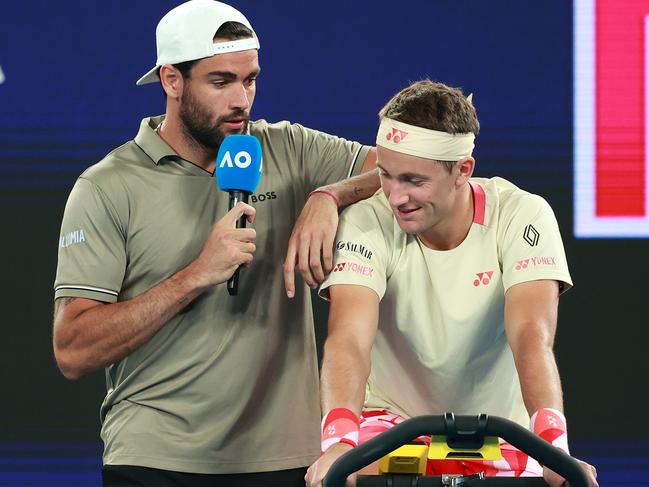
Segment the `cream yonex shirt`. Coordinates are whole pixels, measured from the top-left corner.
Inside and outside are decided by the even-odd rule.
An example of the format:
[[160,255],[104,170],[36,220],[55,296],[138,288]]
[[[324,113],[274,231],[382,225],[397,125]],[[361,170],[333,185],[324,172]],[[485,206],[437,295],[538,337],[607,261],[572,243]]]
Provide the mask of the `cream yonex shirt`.
[[326,297],[328,287],[340,284],[355,284],[375,290],[380,299],[378,331],[372,352],[372,366],[368,382],[365,408],[385,408],[407,417],[425,414],[440,414],[448,411],[460,414],[486,413],[510,418],[525,427],[529,426],[529,417],[523,403],[518,377],[504,327],[504,294],[511,286],[531,280],[548,279],[560,281],[563,291],[572,285],[556,219],[549,205],[540,197],[521,190],[503,179],[476,179],[471,180],[474,202],[474,221],[466,238],[456,249],[437,251],[424,246],[417,237],[405,234],[399,226],[381,189],[371,198],[351,206],[342,215],[337,237],[333,271],[323,285],[320,294]]

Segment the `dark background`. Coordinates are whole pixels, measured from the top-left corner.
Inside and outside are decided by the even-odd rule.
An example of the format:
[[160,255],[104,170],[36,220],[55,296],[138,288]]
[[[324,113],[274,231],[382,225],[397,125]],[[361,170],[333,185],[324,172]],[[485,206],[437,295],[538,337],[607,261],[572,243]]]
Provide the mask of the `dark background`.
[[[647,341],[646,294],[648,274],[646,239],[575,239],[573,231],[573,72],[572,3],[562,0],[537,2],[449,0],[304,2],[295,0],[257,1],[231,1],[249,17],[261,41],[260,59],[262,70],[252,117],[274,121],[286,119],[373,145],[379,109],[395,91],[418,79],[429,77],[473,92],[482,128],[475,153],[478,176],[503,176],[523,188],[544,196],[554,208],[561,228],[575,288],[562,298],[556,351],[564,387],[566,409],[572,442],[605,442],[628,445],[647,440]],[[154,29],[160,17],[178,1],[110,1],[20,2],[11,0],[0,5],[0,65],[7,79],[0,87],[0,248],[3,256],[0,325],[1,443],[7,445],[98,442],[98,408],[104,393],[103,373],[96,373],[75,382],[67,382],[56,369],[51,349],[52,298],[60,220],[68,193],[77,175],[107,152],[135,135],[142,117],[164,112],[164,98],[158,85],[135,87],[135,81],[155,63]],[[321,335],[325,309],[317,303]]]

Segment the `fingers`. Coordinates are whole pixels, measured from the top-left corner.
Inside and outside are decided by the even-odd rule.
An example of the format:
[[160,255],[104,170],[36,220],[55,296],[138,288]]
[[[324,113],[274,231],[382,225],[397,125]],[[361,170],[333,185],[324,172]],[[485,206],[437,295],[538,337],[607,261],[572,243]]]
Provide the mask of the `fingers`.
[[334,237],[335,233],[327,233],[320,237],[314,238],[314,235],[309,235],[294,233],[290,239],[286,259],[284,263],[284,274],[285,288],[288,296],[293,298],[295,289],[294,278],[296,264],[304,280],[309,287],[315,288],[324,281],[326,277],[331,271],[333,267],[333,251]]
[[298,247],[297,264],[298,268],[306,284],[312,289],[316,287],[316,282],[311,272],[310,263],[309,259],[311,239],[301,238]]
[[232,234],[235,239],[244,242],[253,242],[256,238],[256,230],[252,228],[240,228],[238,229],[233,229]]
[[311,242],[309,252],[309,266],[311,273],[312,277],[315,282],[315,286],[324,281],[325,277],[323,268],[322,267],[321,252],[322,246],[320,241],[313,239]]
[[240,201],[220,220],[232,227],[240,217],[245,215],[248,222],[251,223],[254,221],[254,217],[256,213],[255,208],[245,203]]
[[325,278],[332,271],[333,267],[333,252],[335,233],[327,234],[324,238],[322,247],[323,267]]
[[255,251],[256,250],[256,246],[254,243],[250,242],[240,242],[238,246],[239,250],[242,254],[248,254],[252,255]]
[[579,460],[579,464],[580,463],[588,478],[590,487],[600,487],[596,479],[597,477],[597,472],[595,467],[586,462]]
[[293,236],[292,236],[289,241],[286,258],[283,266],[284,274],[285,290],[288,298],[292,298],[295,294],[295,288],[294,271],[296,259],[296,251],[295,242]]

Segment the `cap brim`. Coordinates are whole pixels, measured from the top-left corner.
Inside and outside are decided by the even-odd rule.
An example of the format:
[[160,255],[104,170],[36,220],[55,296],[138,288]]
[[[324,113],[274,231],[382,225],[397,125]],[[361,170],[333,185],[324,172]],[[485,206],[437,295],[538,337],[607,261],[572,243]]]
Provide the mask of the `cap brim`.
[[136,85],[140,86],[141,85],[153,83],[161,80],[158,75],[158,71],[159,67],[156,66],[150,70],[143,76],[137,80]]

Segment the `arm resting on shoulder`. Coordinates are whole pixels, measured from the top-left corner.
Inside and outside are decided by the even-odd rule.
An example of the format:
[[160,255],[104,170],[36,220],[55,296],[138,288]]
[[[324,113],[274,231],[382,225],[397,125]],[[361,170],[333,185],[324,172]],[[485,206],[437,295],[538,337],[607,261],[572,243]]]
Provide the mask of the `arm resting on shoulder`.
[[361,174],[320,188],[330,192],[335,195],[341,206],[347,206],[372,196],[380,188],[380,181],[376,164],[376,148],[371,148],[367,154],[361,170]]
[[372,148],[368,153],[362,167],[363,174],[319,188],[320,192],[313,193],[307,200],[296,222],[288,243],[286,258],[283,265],[286,294],[291,299],[295,294],[295,279],[294,272],[296,266],[309,287],[316,288],[332,270],[333,260],[333,246],[338,224],[338,205],[346,206],[372,196],[380,186],[380,181],[376,167],[376,149]]

